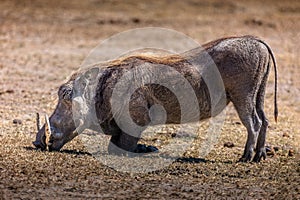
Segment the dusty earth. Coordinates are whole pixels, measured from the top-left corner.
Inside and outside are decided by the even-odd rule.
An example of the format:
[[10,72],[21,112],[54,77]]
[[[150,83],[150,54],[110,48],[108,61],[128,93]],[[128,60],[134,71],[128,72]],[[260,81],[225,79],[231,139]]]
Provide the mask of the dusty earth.
[[[24,1],[8,0],[0,2],[0,127],[0,199],[41,199],[48,198],[75,199],[98,198],[142,199],[147,198],[162,199],[203,198],[214,199],[300,199],[300,162],[299,158],[300,134],[300,67],[299,42],[300,30],[300,1],[221,1],[217,0],[209,1],[157,1],[151,3],[147,1],[107,1],[103,0],[75,1],[40,1],[28,0]],[[278,63],[279,84],[279,122],[275,123],[273,117],[273,104],[274,70],[271,71],[266,98],[266,109],[270,122],[267,139],[267,144],[271,150],[266,160],[257,164],[236,162],[241,155],[246,138],[245,128],[241,125],[232,105],[227,108],[226,120],[219,139],[210,153],[204,158],[197,157],[197,139],[182,157],[168,167],[149,173],[131,173],[119,172],[105,165],[88,153],[80,138],[75,139],[64,147],[61,152],[42,152],[34,149],[32,142],[35,138],[35,112],[51,114],[57,101],[57,89],[74,70],[78,69],[82,61],[94,47],[107,37],[128,29],[147,26],[154,26],[174,29],[187,35],[202,43],[224,36],[253,34],[260,37],[272,47]],[[163,141],[173,136],[168,130],[161,133]]]

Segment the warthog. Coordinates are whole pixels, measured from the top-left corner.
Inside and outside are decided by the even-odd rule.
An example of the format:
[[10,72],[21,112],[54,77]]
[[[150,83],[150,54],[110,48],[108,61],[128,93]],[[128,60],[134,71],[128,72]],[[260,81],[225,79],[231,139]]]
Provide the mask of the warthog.
[[[248,135],[243,155],[240,160],[244,162],[251,161],[254,150],[256,153],[252,161],[258,162],[266,157],[265,144],[268,121],[264,111],[264,98],[267,81],[271,64],[273,63],[275,74],[274,115],[276,122],[278,117],[277,100],[277,70],[274,56],[269,46],[263,41],[253,36],[243,36],[241,37],[231,37],[219,39],[208,43],[200,47],[179,55],[173,55],[158,57],[137,55],[115,60],[104,64],[95,65],[90,68],[76,73],[64,84],[59,88],[58,95],[59,99],[55,110],[49,119],[48,125],[52,132],[49,139],[46,138],[45,129],[47,129],[47,122],[38,132],[34,144],[37,148],[53,150],[59,150],[68,142],[78,135],[78,133],[87,128],[98,130],[95,126],[100,125],[105,134],[111,135],[109,149],[115,146],[126,151],[133,152],[137,151],[140,134],[134,135],[126,133],[118,124],[112,111],[111,100],[114,88],[123,75],[130,70],[147,70],[147,66],[166,65],[170,67],[185,78],[193,89],[198,101],[200,114],[196,117],[190,117],[190,122],[206,119],[217,115],[232,101],[242,123],[246,127]],[[153,105],[161,104],[167,113],[166,123],[181,123],[181,110],[176,96],[167,88],[158,84],[146,84],[136,89],[131,96],[129,110],[133,122],[140,126],[146,126],[151,122],[150,109]],[[193,68],[190,60],[201,66],[204,74],[211,65],[203,55],[205,51],[216,65],[223,82],[225,92],[224,103],[216,104],[217,109],[212,113],[210,93],[201,73]],[[89,90],[84,106],[76,106],[73,101],[78,97],[78,90],[82,94],[85,90]],[[83,117],[74,121],[74,112]],[[165,76],[172,77],[172,73],[170,74],[159,74],[161,79]],[[172,85],[180,84],[174,77]],[[96,115],[86,115],[94,109]],[[122,116],[122,105],[118,109]],[[143,79],[147,77],[137,77]]]

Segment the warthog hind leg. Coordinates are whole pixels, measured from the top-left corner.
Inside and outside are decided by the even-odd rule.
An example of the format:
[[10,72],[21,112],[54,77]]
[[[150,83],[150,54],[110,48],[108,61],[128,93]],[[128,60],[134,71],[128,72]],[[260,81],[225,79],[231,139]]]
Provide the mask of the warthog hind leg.
[[256,153],[253,159],[254,162],[260,162],[261,160],[261,158],[266,159],[266,152],[265,145],[266,137],[266,133],[268,125],[268,120],[264,112],[264,100],[266,84],[267,82],[268,72],[267,72],[263,79],[262,83],[260,86],[257,96],[256,109],[260,119],[262,120],[262,126],[259,133],[257,142],[256,147]]
[[255,145],[258,137],[258,133],[260,132],[261,126],[261,120],[260,120],[256,111],[257,110],[252,111],[255,113],[250,117],[249,115],[247,118],[243,118],[242,121],[245,126],[247,129],[247,140],[244,151],[243,155],[240,159],[239,161],[242,162],[247,162],[251,161],[253,154]]
[[247,96],[245,95],[244,101],[235,101],[235,99],[244,99],[242,98],[233,98],[232,101],[238,113],[240,119],[244,126],[246,127],[247,131],[247,140],[244,151],[243,155],[240,159],[239,161],[242,162],[247,162],[251,161],[253,154],[255,146],[262,124],[261,120],[260,119],[256,110],[255,103],[253,100],[254,99],[251,94]]

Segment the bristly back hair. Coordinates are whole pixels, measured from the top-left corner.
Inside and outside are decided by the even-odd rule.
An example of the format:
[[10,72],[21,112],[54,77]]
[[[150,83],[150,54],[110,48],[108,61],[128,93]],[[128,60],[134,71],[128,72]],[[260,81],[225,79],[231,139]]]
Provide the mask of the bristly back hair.
[[81,75],[89,69],[93,68],[94,67],[99,67],[108,68],[121,66],[130,63],[135,60],[142,60],[146,62],[167,65],[172,65],[184,61],[184,57],[180,55],[176,54],[166,55],[161,56],[157,55],[147,54],[139,54],[135,55],[132,55],[124,57],[121,57],[112,61],[102,62],[90,65],[84,68],[82,68],[72,73],[72,75],[67,78],[67,82],[74,81],[77,77]]

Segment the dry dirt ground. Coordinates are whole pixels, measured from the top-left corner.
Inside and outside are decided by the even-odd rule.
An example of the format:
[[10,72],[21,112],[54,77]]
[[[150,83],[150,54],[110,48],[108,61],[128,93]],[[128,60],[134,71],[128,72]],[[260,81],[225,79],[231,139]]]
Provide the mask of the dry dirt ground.
[[[44,199],[48,198],[71,199],[103,198],[138,199],[150,198],[159,199],[204,199],[300,199],[300,163],[299,158],[300,130],[300,66],[299,53],[300,1],[198,1],[194,0],[182,1],[108,1],[104,0],[72,1],[40,1],[28,0],[24,1],[8,0],[0,2],[0,140],[0,199]],[[99,42],[112,35],[128,29],[148,26],[154,26],[174,29],[187,35],[202,43],[225,36],[253,34],[260,37],[272,47],[278,63],[279,107],[279,121],[275,123],[273,117],[273,104],[274,70],[271,70],[266,98],[266,110],[270,123],[267,139],[267,144],[274,152],[259,164],[236,162],[241,155],[246,138],[245,128],[241,124],[232,106],[228,106],[226,120],[219,139],[210,153],[203,160],[196,155],[197,140],[181,159],[162,169],[148,173],[129,173],[119,172],[103,164],[89,154],[78,137],[64,147],[61,152],[43,152],[35,150],[31,142],[35,139],[35,112],[51,114],[57,101],[56,93],[58,88],[74,70],[78,69],[82,61]],[[224,147],[225,142],[232,142],[235,146],[231,148]],[[165,130],[166,138],[172,135]]]

